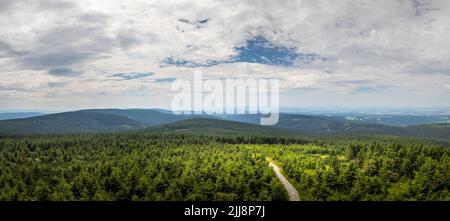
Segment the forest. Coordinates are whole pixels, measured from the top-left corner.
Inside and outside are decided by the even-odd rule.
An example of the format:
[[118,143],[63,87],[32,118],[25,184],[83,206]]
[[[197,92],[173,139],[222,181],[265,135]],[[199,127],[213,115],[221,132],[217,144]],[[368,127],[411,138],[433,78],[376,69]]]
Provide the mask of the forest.
[[0,138],[0,200],[37,201],[64,201],[68,200],[83,201],[89,200],[104,201],[248,201],[283,201],[288,199],[285,189],[269,166],[266,158],[271,157],[282,169],[284,174],[297,189],[301,200],[311,201],[322,200],[364,201],[405,200],[421,201],[426,200],[450,200],[450,149],[442,144],[412,142],[400,138],[380,139],[325,139],[259,136],[213,136],[175,132],[158,132],[143,131],[133,132],[98,134],[58,135],[33,135]]

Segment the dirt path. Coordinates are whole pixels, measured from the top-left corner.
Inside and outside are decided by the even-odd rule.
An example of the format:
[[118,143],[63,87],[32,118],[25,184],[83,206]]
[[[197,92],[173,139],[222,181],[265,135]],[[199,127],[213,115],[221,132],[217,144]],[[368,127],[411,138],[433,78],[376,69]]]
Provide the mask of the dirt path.
[[280,168],[276,165],[273,162],[269,161],[269,166],[273,168],[273,169],[284,186],[288,193],[289,199],[291,201],[300,201],[298,192],[295,188],[286,178],[280,171]]

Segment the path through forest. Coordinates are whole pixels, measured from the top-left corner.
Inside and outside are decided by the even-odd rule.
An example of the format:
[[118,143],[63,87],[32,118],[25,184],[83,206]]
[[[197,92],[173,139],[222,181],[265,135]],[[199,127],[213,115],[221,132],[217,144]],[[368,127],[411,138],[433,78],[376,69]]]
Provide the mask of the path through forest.
[[273,168],[273,169],[284,186],[288,193],[289,199],[291,201],[300,201],[298,192],[295,188],[286,178],[280,171],[280,168],[271,161],[269,161],[269,166]]

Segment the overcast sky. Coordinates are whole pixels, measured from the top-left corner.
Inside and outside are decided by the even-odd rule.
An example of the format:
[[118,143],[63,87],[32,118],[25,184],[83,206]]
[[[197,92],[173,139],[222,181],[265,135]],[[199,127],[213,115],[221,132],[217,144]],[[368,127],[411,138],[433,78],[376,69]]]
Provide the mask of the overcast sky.
[[175,78],[191,76],[195,70],[202,70],[207,79],[231,77],[276,78],[281,80],[281,106],[316,107],[450,107],[450,0],[308,0],[282,1],[259,0],[203,1],[145,0],[136,1],[110,0],[0,0],[0,109],[35,109],[62,110],[111,107],[126,108],[170,107],[170,84]]

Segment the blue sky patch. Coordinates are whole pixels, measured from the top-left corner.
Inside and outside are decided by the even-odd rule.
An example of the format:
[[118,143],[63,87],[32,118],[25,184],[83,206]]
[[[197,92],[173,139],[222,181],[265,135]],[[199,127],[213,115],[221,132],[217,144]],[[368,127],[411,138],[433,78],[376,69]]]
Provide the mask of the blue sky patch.
[[362,86],[357,88],[352,91],[353,94],[362,94],[375,93],[380,92],[387,88],[386,86]]
[[295,48],[291,48],[281,45],[276,45],[260,35],[247,40],[244,46],[238,46],[234,48],[239,54],[228,60],[222,61],[210,60],[204,63],[198,63],[186,60],[182,60],[171,57],[165,59],[161,65],[162,67],[166,66],[189,67],[208,67],[226,63],[235,63],[239,62],[254,63],[279,66],[292,66],[296,63],[301,63],[306,64],[318,60],[325,62],[329,58],[325,58],[313,53],[299,53]]
[[238,56],[232,59],[233,62],[239,62],[256,63],[274,65],[288,66],[293,65],[296,59],[299,55],[294,48],[288,48],[284,46],[280,45],[276,45],[272,43],[265,38],[261,36],[257,36],[257,37],[247,40],[245,46],[240,47],[236,47],[235,50],[239,52]]

